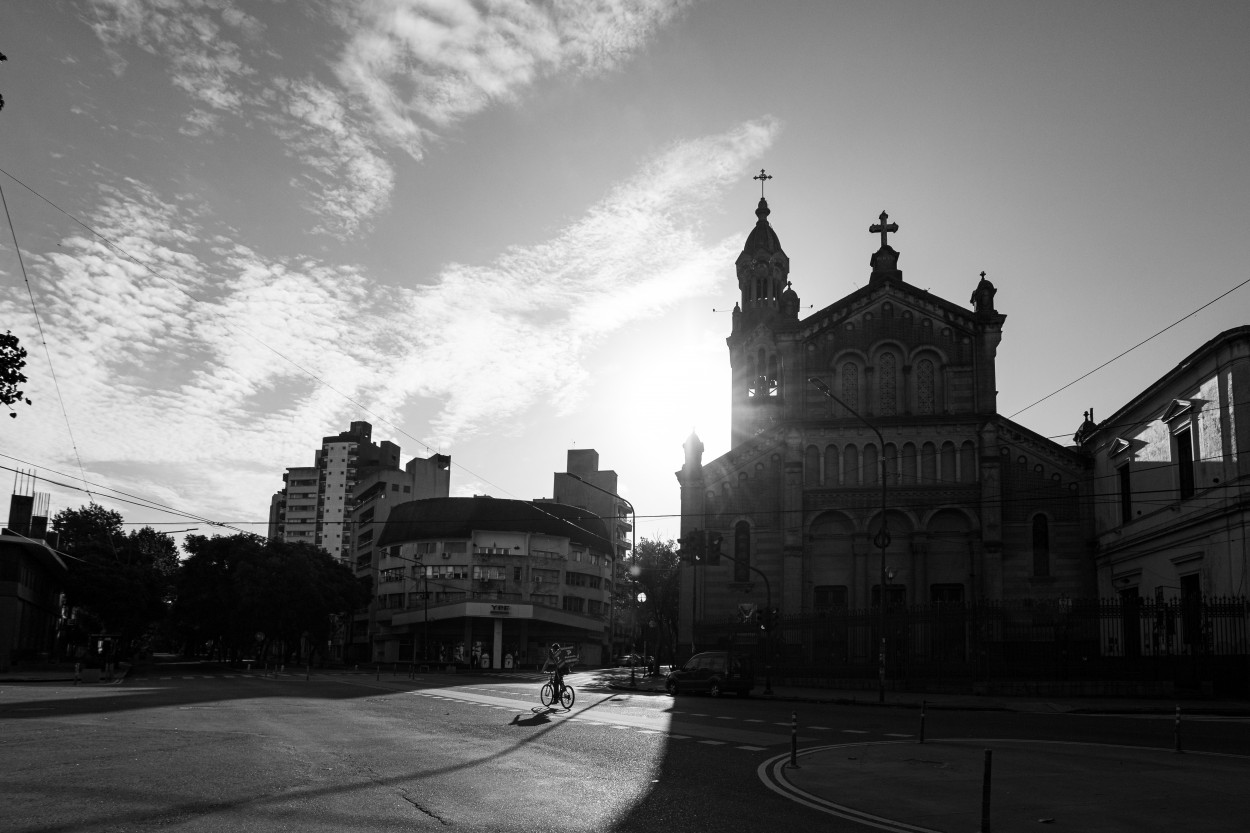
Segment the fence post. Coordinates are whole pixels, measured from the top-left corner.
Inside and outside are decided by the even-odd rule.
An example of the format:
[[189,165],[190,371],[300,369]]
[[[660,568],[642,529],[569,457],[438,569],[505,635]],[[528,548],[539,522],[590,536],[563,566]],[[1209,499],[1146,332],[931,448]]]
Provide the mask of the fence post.
[[990,819],[991,791],[992,750],[986,749],[984,753],[983,778],[982,805],[980,833],[991,833]]
[[791,756],[790,757],[789,768],[799,768],[797,761],[797,712],[792,710]]

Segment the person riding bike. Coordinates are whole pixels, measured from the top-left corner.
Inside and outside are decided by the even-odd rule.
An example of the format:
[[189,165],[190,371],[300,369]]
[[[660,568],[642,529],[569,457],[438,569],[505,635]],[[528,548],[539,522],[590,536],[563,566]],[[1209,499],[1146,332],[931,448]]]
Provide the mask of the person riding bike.
[[562,649],[559,643],[553,643],[550,648],[548,657],[544,666],[544,670],[552,670],[555,702],[559,703],[564,689],[564,674],[566,667],[570,665],[570,661]]

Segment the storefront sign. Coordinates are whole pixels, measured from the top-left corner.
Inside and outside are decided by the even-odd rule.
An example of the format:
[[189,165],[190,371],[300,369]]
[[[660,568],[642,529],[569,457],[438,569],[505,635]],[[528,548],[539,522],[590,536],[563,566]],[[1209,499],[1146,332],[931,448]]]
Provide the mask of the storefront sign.
[[502,604],[492,604],[490,611],[492,615],[510,616],[510,605]]

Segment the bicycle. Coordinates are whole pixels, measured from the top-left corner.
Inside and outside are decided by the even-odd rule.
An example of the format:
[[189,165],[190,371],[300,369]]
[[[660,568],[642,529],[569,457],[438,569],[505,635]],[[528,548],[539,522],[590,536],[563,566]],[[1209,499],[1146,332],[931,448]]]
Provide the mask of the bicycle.
[[[540,691],[540,702],[547,707],[555,706],[555,677],[553,673],[548,681],[543,685]],[[575,701],[575,689],[566,682],[562,686],[559,703],[566,710],[571,709]]]

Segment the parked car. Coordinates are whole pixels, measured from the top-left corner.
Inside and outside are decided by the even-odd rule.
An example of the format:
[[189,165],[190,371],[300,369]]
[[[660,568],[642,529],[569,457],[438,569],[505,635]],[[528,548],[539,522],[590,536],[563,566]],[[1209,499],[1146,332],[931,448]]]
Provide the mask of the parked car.
[[715,698],[724,692],[733,692],[742,697],[748,697],[755,684],[753,665],[749,656],[728,651],[712,651],[694,655],[680,668],[669,673],[666,682],[666,690],[675,697],[680,693],[706,693]]
[[642,667],[649,666],[653,658],[634,653],[619,656],[616,659],[616,665],[622,667]]

